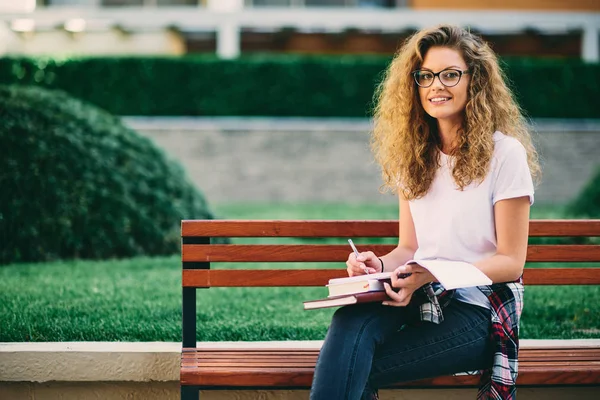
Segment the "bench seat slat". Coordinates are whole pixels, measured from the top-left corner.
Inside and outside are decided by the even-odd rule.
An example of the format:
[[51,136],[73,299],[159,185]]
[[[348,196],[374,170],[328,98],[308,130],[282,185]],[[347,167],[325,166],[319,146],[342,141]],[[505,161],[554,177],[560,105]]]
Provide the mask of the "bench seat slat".
[[[189,359],[182,360],[182,366],[202,365],[206,367],[221,366],[238,366],[243,365],[244,367],[269,366],[314,366],[317,359],[317,355],[298,357],[287,357],[283,359],[281,357],[254,357],[249,361],[248,356],[242,357],[212,357]],[[520,363],[526,364],[529,363],[538,363],[543,362],[548,365],[555,363],[559,364],[588,361],[597,363],[600,367],[600,357],[597,355],[559,356],[554,357],[550,354],[546,357],[530,357],[526,356],[520,357]]]
[[202,351],[182,357],[182,361],[197,361],[208,362],[212,360],[219,362],[222,360],[234,360],[238,359],[246,362],[260,360],[260,361],[279,360],[286,362],[290,360],[301,361],[308,359],[315,361],[319,351],[313,350],[303,352],[292,352],[288,353],[282,352],[278,352],[271,354],[268,352],[247,352],[243,351],[238,353],[231,352],[211,351],[208,352]]
[[[212,367],[204,369],[195,367],[188,370],[182,368],[180,379],[183,385],[249,387],[310,387],[314,368],[244,368],[236,369],[231,367],[217,368]],[[517,384],[520,385],[554,385],[579,384],[596,385],[600,384],[600,365],[589,365],[585,363],[571,364],[529,366],[521,364]],[[475,386],[479,383],[479,375],[459,375],[457,376],[445,376],[394,385],[390,387],[425,387],[446,386],[450,387]]]
[[[235,362],[227,362],[198,363],[189,362],[181,365],[182,369],[191,368],[198,369],[201,371],[210,371],[229,370],[233,369],[242,371],[247,370],[259,370],[276,368],[309,368],[313,369],[315,366],[315,362],[303,361],[305,362],[295,362],[291,361],[285,362],[268,361],[264,362],[259,362],[251,361],[243,362],[239,361]],[[552,367],[573,367],[584,366],[589,369],[594,367],[600,370],[600,361],[579,360],[563,361],[546,361],[540,360],[535,362],[527,361],[519,362],[519,367],[531,368],[535,367],[539,368]]]
[[[286,270],[182,270],[182,287],[271,287],[322,286],[326,285],[329,279],[348,276],[345,269],[290,269]],[[539,285],[595,285],[600,284],[600,268],[526,268],[524,272],[524,284]]]
[[[269,220],[254,221],[242,220],[183,220],[181,227],[182,237],[352,237],[398,237],[398,221],[394,220],[364,221],[292,220],[283,221]],[[538,237],[554,237],[581,236],[596,237],[600,236],[600,221],[596,220],[530,220],[529,236]]]
[[[253,362],[257,361],[280,362],[287,363],[291,360],[302,362],[309,360],[316,361],[319,351],[316,349],[309,349],[302,351],[286,351],[282,350],[266,351],[239,350],[235,351],[209,350],[193,350],[185,353],[182,357],[182,362],[220,363],[225,360],[228,362],[246,362],[250,359]],[[594,348],[576,348],[572,349],[531,349],[522,349],[519,353],[519,358],[520,362],[536,362],[552,360],[558,362],[581,361],[594,361],[600,363],[600,349]]]
[[318,355],[318,350],[310,349],[312,350],[300,351],[293,351],[289,352],[281,351],[272,352],[266,351],[228,351],[224,352],[219,350],[202,350],[192,353],[183,355],[181,360],[212,359],[233,359],[238,358],[242,359],[250,357],[253,359],[279,359],[283,358],[290,359],[302,359],[306,357],[312,357]]
[[194,367],[211,369],[226,368],[248,369],[263,368],[314,368],[316,360],[290,360],[286,361],[268,360],[241,360],[225,360],[221,361],[215,360],[211,360],[211,362],[198,362],[188,361],[183,363],[181,367]]
[[[268,361],[276,359],[279,357],[285,357],[286,361],[291,359],[301,361],[309,360],[310,361],[316,361],[318,352],[314,351],[306,354],[290,354],[280,353],[272,355],[266,354],[243,353],[239,354],[223,353],[203,353],[196,356],[187,356],[182,358],[182,363],[192,362],[196,363],[201,362],[209,362],[213,361],[220,362],[224,360],[238,360],[247,361],[249,357],[252,357],[252,361]],[[600,360],[600,352],[584,352],[562,351],[553,350],[550,352],[546,350],[545,353],[535,354],[530,354],[526,352],[519,355],[520,362],[529,361],[552,360],[557,361],[568,361],[572,360],[581,361],[589,361]]]
[[[275,244],[259,245],[251,244],[209,245],[187,244],[182,246],[182,261],[187,262],[345,262],[352,249],[347,245],[322,245],[316,244],[308,245],[279,245]],[[527,262],[600,262],[600,245],[529,245],[527,253]],[[386,254],[394,249],[396,245],[377,245],[357,244],[358,248],[368,249],[377,254]]]
[[[539,362],[544,360],[549,362],[590,361],[600,360],[600,354],[587,354],[571,355],[567,354],[563,355],[553,352],[543,356],[533,356],[523,355],[519,358],[521,362]],[[203,363],[214,363],[214,365],[225,363],[229,364],[238,362],[244,362],[249,364],[248,355],[240,356],[217,355],[185,359],[182,360],[183,365]],[[302,363],[305,362],[316,362],[317,354],[312,355],[307,355],[299,357],[286,356],[286,360],[280,361],[278,357],[256,356],[254,354],[251,363],[272,363],[283,362],[281,363],[296,362]]]

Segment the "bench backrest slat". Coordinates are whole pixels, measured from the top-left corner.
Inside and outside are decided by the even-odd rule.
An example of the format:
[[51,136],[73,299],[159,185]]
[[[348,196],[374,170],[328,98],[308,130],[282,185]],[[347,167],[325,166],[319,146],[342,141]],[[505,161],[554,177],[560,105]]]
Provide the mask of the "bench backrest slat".
[[[329,279],[347,276],[345,269],[303,269],[299,270],[293,269],[277,270],[183,270],[182,281],[183,287],[261,287],[322,286],[326,285]],[[524,273],[524,284],[539,285],[600,285],[600,268],[527,268]]]
[[[252,221],[241,220],[183,220],[182,225],[182,237],[340,237],[344,238],[351,237],[398,237],[398,221],[392,220],[348,221],[308,220],[285,221],[273,220]],[[600,237],[600,220],[530,220],[529,237],[562,237],[573,236]]]
[[[265,220],[252,221],[243,220],[182,220],[182,251],[183,273],[182,280],[184,288],[266,286],[324,286],[330,278],[346,276],[344,263],[351,251],[347,244],[297,244],[264,244],[264,239],[258,244],[211,244],[209,238],[227,237],[260,238],[294,237],[301,238],[355,238],[359,249],[368,249],[378,254],[384,254],[394,249],[395,244],[365,244],[360,242],[360,238],[398,238],[398,222],[394,220],[362,221],[303,220],[297,221]],[[557,263],[590,262],[600,262],[600,244],[532,244],[528,246],[527,259],[528,263],[543,262]],[[526,268],[524,275],[525,283],[535,285],[600,285],[600,268],[565,268],[560,264],[555,268]],[[529,237],[600,237],[600,220],[531,220]],[[239,263],[278,262],[296,263],[302,268],[302,263],[332,262],[338,264],[336,269],[271,269],[240,270],[236,267],[225,270],[211,269],[211,263]]]
[[[351,250],[348,245],[257,245],[250,244],[229,245],[182,245],[182,262],[345,262]],[[527,256],[527,262],[600,262],[600,245],[529,245]],[[377,254],[385,254],[394,249],[395,245],[367,245],[357,244],[358,248],[367,248]]]

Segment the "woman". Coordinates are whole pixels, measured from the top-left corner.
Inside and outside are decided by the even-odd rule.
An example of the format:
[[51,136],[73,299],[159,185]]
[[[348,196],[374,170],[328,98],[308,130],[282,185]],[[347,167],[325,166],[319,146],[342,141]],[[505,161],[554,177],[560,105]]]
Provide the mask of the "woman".
[[[516,395],[515,382],[517,374],[518,328],[522,305],[523,286],[520,280],[526,257],[530,206],[533,202],[533,178],[539,174],[539,165],[524,119],[506,84],[495,54],[480,38],[459,27],[442,26],[419,32],[408,39],[393,60],[379,89],[373,137],[373,150],[382,170],[384,188],[399,193],[399,244],[391,253],[378,256],[371,252],[348,255],[347,268],[350,276],[371,272],[394,271],[391,285],[385,285],[391,301],[344,307],[335,312],[317,363],[310,399],[377,399],[377,388],[389,384],[467,371],[483,371],[478,398],[511,399]],[[410,259],[444,259],[470,262],[492,279],[494,285],[445,291],[428,271],[418,266],[401,266]],[[399,273],[412,273],[407,279],[396,278]]]

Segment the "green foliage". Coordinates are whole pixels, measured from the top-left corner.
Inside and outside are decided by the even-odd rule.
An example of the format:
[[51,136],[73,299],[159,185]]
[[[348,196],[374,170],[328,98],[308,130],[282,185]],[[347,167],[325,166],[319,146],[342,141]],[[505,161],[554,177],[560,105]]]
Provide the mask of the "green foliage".
[[[391,57],[373,56],[252,56],[228,61],[206,56],[182,57],[126,57],[65,59],[29,58],[0,58],[0,83],[28,84],[60,89],[118,115],[201,115],[355,117],[364,117],[371,114],[373,92],[389,62]],[[521,105],[531,118],[600,118],[600,108],[596,107],[595,94],[600,92],[600,64],[588,64],[575,60],[506,59],[504,66]]]
[[144,254],[153,255],[176,253],[180,247],[180,219],[204,219],[212,217],[203,196],[186,178],[182,168],[170,160],[148,139],[127,128],[116,118],[105,112],[60,92],[35,87],[0,86],[0,207],[0,264],[24,261],[39,261],[57,259],[127,257]]
[[587,184],[569,207],[569,212],[576,215],[592,218],[600,218],[600,165],[596,170],[595,174]]
[[594,93],[600,92],[600,63],[584,63],[577,60],[511,59],[505,62],[503,66],[511,83],[511,87],[515,93],[518,101],[527,114],[533,118],[600,118],[600,109],[594,105]]

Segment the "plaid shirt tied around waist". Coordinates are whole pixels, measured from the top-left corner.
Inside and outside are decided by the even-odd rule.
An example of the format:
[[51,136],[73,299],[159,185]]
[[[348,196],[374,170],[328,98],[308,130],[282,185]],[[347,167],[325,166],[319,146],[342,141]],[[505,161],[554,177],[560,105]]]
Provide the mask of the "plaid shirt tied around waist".
[[[518,336],[519,323],[523,305],[523,298],[524,288],[521,278],[515,282],[494,284],[489,286],[481,286],[477,288],[488,297],[491,305],[491,337],[494,347],[494,355],[492,368],[482,371],[477,398],[479,400],[514,400],[516,396],[516,381],[518,373],[518,351],[519,347]],[[418,307],[418,319],[438,324],[444,321],[443,309],[452,299],[454,291],[448,291],[440,286],[434,290],[433,285],[427,284],[421,292],[422,301]]]

